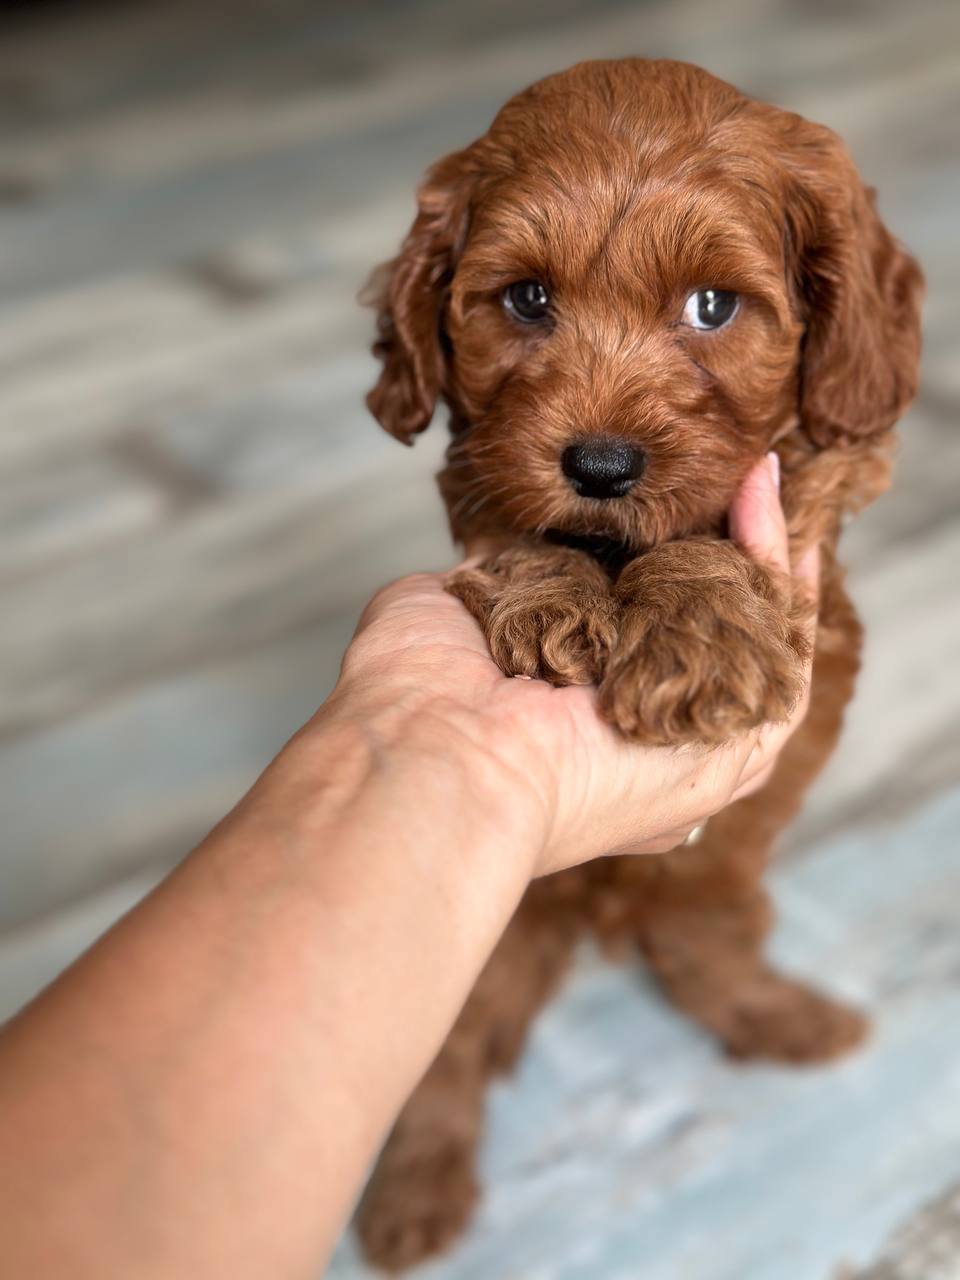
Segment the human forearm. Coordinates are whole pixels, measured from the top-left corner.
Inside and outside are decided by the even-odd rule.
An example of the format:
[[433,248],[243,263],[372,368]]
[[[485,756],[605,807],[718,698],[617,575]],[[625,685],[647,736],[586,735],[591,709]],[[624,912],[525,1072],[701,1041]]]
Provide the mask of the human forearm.
[[26,1275],[61,1274],[65,1258],[77,1276],[294,1276],[314,1273],[353,1197],[363,1169],[399,1104],[428,1064],[522,891],[532,868],[534,824],[525,809],[515,809],[502,826],[492,796],[511,791],[466,737],[418,705],[415,719],[367,717],[362,729],[338,708],[301,733],[239,807],[180,870],[8,1029],[0,1070],[0,1091],[5,1117],[0,1149],[9,1165],[5,1248]]
[[[528,880],[606,853],[657,853],[679,845],[694,826],[768,778],[779,747],[802,717],[802,701],[787,722],[705,753],[628,747],[597,715],[595,690],[503,678],[474,622],[437,576],[423,575],[392,584],[371,601],[347,654],[338,688],[320,713],[285,749],[241,804],[167,882],[0,1035],[0,1226],[5,1270],[12,1275],[139,1280],[314,1276],[360,1183],[364,1166],[402,1099],[428,1064]],[[752,555],[787,570],[786,534],[770,471],[761,467],[731,512],[731,533]]]

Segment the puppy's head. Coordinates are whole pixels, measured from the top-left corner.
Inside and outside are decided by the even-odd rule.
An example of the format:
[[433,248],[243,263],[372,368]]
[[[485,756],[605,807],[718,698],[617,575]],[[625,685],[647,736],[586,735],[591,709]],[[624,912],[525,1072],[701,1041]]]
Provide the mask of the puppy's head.
[[419,193],[419,212],[399,255],[373,278],[383,372],[367,403],[383,427],[406,442],[429,424],[438,398],[447,402],[455,435],[446,485],[455,531],[465,537],[478,528],[607,537],[637,547],[717,525],[745,471],[778,440],[797,428],[821,450],[889,428],[913,396],[919,348],[920,270],[887,233],[841,142],[829,130],[752,100],[694,67],[676,63],[628,60],[582,64],[530,87],[503,107],[486,136],[434,166]]

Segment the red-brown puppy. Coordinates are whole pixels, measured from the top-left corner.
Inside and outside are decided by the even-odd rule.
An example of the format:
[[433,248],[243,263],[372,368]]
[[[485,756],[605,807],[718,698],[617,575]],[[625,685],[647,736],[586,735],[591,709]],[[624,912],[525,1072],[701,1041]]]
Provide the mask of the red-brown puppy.
[[862,1016],[770,970],[761,950],[772,917],[761,879],[769,849],[834,746],[859,662],[860,631],[834,555],[841,518],[872,500],[888,484],[890,429],[914,395],[919,353],[920,271],[885,229],[840,140],[826,128],[753,100],[692,65],[629,59],[582,64],[536,84],[507,103],[483,138],[434,165],[419,193],[419,212],[399,255],[373,278],[383,371],[368,404],[385,429],[406,442],[430,423],[438,399],[447,403],[453,437],[441,483],[455,537],[488,553],[485,563],[459,575],[452,588],[477,617],[503,670],[565,682],[597,682],[604,714],[628,737],[646,743],[714,742],[787,712],[798,694],[803,641],[789,583],[757,565],[725,537],[724,513],[747,470],[772,447],[779,453],[793,550],[820,543],[824,575],[810,711],[764,790],[712,819],[700,844],[659,859],[602,861],[533,884],[442,1052],[397,1123],[359,1213],[360,1233],[372,1260],[397,1270],[448,1244],[465,1223],[476,1196],[473,1165],[486,1079],[515,1060],[530,1019],[553,987],[582,928],[640,947],[669,997],[738,1056],[812,1062],[845,1052],[863,1036]]

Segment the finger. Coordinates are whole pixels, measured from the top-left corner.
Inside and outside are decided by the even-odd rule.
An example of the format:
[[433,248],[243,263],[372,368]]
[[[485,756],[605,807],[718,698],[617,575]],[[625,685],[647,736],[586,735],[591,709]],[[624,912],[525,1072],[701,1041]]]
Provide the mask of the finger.
[[783,571],[789,571],[788,541],[785,520],[779,497],[779,459],[775,453],[770,453],[750,471],[737,492],[729,511],[729,524],[731,537],[756,560]]
[[[790,572],[789,542],[784,514],[779,495],[779,457],[771,451],[747,476],[735,498],[729,514],[731,536],[756,560],[783,571]],[[803,551],[793,572],[795,605],[807,606],[797,609],[795,614],[810,642],[805,677],[808,686],[816,631],[819,588],[819,546],[815,544]],[[790,718],[790,725],[794,728],[802,721],[806,708],[802,700]]]
[[746,780],[733,792],[731,803],[751,795],[765,787],[771,778],[776,766],[776,757],[763,764],[759,770]]
[[451,569],[442,574],[444,582],[448,582],[450,580],[462,571],[476,568],[483,563],[485,557],[479,553],[469,555]]
[[794,571],[795,576],[802,581],[816,594],[819,590],[820,568],[820,546],[818,542],[807,548],[800,556],[795,564]]
[[758,790],[769,781],[783,748],[805,719],[810,704],[810,671],[808,663],[803,691],[787,721],[768,724],[760,729],[746,754],[730,800],[737,800]]

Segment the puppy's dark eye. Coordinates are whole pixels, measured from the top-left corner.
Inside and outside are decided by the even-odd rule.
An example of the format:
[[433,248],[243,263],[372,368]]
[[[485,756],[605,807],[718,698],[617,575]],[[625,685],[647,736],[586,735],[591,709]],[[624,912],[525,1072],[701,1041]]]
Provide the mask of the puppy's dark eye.
[[732,319],[738,308],[739,302],[738,294],[731,291],[709,288],[699,290],[691,294],[686,301],[683,313],[683,322],[697,329],[717,329]]
[[503,293],[503,301],[506,308],[515,318],[524,323],[531,324],[544,320],[549,312],[549,295],[544,285],[538,280],[522,280],[507,286]]

